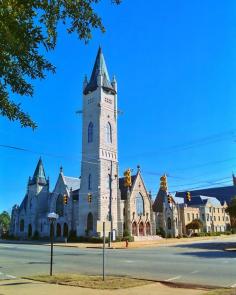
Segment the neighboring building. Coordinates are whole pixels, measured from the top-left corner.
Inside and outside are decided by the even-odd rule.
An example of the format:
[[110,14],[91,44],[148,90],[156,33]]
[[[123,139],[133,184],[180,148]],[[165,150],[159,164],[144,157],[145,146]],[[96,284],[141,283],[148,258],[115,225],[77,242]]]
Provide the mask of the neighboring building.
[[[230,203],[233,197],[236,197],[236,178],[233,173],[232,177],[233,185],[229,186],[218,187],[201,189],[197,190],[188,190],[190,193],[192,197],[201,195],[203,196],[207,196],[216,198],[223,204],[225,201],[228,205]],[[175,196],[176,195],[178,197],[183,197],[185,198],[187,191],[184,191],[180,192],[176,192]]]
[[166,185],[161,185],[153,206],[153,209],[156,214],[156,222],[157,230],[163,229],[167,236],[177,237],[177,236],[190,233],[186,230],[186,226],[194,220],[200,220],[203,225],[203,232],[223,232],[230,228],[230,219],[229,214],[227,214],[225,210],[227,206],[226,200],[222,203],[215,197],[201,196],[191,196],[191,200],[189,201],[186,200],[186,193],[181,198],[179,192],[174,197],[170,195],[167,191],[167,184],[166,175],[161,178],[165,177],[165,181]]
[[[83,88],[83,103],[82,116],[83,120],[82,135],[82,151],[81,178],[76,178],[64,176],[61,170],[53,192],[49,192],[49,181],[46,177],[41,158],[39,161],[32,179],[29,180],[25,197],[20,206],[15,205],[12,210],[11,227],[10,233],[21,238],[29,238],[36,234],[42,237],[48,237],[50,232],[49,222],[47,216],[49,212],[56,212],[59,216],[54,229],[57,238],[68,237],[70,231],[75,231],[78,236],[101,236],[101,222],[112,221],[112,231],[115,235],[122,236],[125,229],[133,236],[147,236],[155,234],[156,230],[151,198],[145,187],[139,168],[136,175],[132,177],[132,184],[128,189],[123,186],[124,178],[119,179],[118,162],[117,129],[117,118],[118,114],[117,103],[117,83],[115,79],[110,80],[101,48],[99,48],[89,82],[85,77]],[[63,203],[65,196],[68,200],[68,204]]]

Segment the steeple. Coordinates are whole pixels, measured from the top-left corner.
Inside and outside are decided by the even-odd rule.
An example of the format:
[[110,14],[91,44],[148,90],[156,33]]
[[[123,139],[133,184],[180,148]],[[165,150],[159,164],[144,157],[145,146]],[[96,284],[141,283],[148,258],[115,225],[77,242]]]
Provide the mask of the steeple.
[[34,173],[33,176],[32,181],[31,179],[30,184],[34,184],[38,183],[36,184],[46,185],[47,183],[46,177],[42,161],[41,156],[40,158],[37,165]]
[[[89,81],[84,90],[84,94],[87,94],[97,89],[97,87],[102,86],[104,90],[111,91],[113,92],[111,93],[115,93],[116,91],[111,82],[109,76],[104,57],[102,51],[101,47],[99,46],[98,52],[96,58],[92,73]],[[101,81],[98,80],[102,79],[101,80]]]

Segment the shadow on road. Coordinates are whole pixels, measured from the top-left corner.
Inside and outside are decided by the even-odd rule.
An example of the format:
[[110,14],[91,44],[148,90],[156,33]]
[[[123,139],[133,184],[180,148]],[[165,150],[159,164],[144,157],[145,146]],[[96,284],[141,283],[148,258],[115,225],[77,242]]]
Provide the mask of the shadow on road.
[[[191,251],[180,253],[178,253],[178,255],[182,255],[195,256],[205,258],[236,258],[236,251],[225,251],[225,249],[227,249],[236,248],[236,243],[234,242],[226,242],[228,243],[220,242],[210,242],[208,243],[197,243],[189,244],[177,245],[173,246],[173,247],[185,249],[196,249],[197,251]],[[208,251],[198,251],[200,249],[206,250]]]

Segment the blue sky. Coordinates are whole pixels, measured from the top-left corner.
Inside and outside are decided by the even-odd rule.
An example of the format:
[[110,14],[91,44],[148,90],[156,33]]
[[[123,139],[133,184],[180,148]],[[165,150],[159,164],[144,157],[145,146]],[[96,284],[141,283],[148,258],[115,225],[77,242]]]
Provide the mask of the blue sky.
[[63,27],[59,26],[58,44],[56,50],[47,57],[57,66],[56,75],[48,75],[46,80],[34,82],[35,94],[32,99],[21,98],[22,105],[38,123],[39,128],[35,131],[20,128],[19,124],[10,122],[0,117],[0,144],[17,146],[34,152],[26,152],[0,148],[0,210],[10,210],[15,203],[20,203],[25,193],[28,177],[32,176],[39,157],[42,156],[46,173],[50,178],[52,190],[59,172],[59,166],[63,166],[65,175],[80,176],[81,145],[81,117],[74,113],[82,107],[82,84],[85,73],[90,76],[99,44],[101,44],[110,76],[115,75],[118,82],[118,97],[119,109],[123,111],[119,119],[119,158],[120,176],[128,166],[136,171],[136,167],[139,163],[147,188],[151,190],[154,198],[159,186],[159,178],[162,173],[168,173],[169,191],[201,187],[231,184],[231,173],[236,170],[236,122],[235,118],[236,110],[236,5],[235,1],[205,0],[194,1],[182,0],[165,0],[145,2],[124,0],[119,7],[111,5],[109,1],[104,1],[96,7],[103,19],[106,30],[105,35],[95,30],[93,39],[87,46],[74,35],[67,35]]

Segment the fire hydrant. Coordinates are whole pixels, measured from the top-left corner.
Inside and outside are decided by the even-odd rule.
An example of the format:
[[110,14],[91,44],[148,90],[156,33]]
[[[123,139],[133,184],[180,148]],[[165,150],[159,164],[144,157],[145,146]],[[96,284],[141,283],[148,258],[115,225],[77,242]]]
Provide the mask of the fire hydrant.
[[128,248],[128,240],[126,240],[126,248]]

